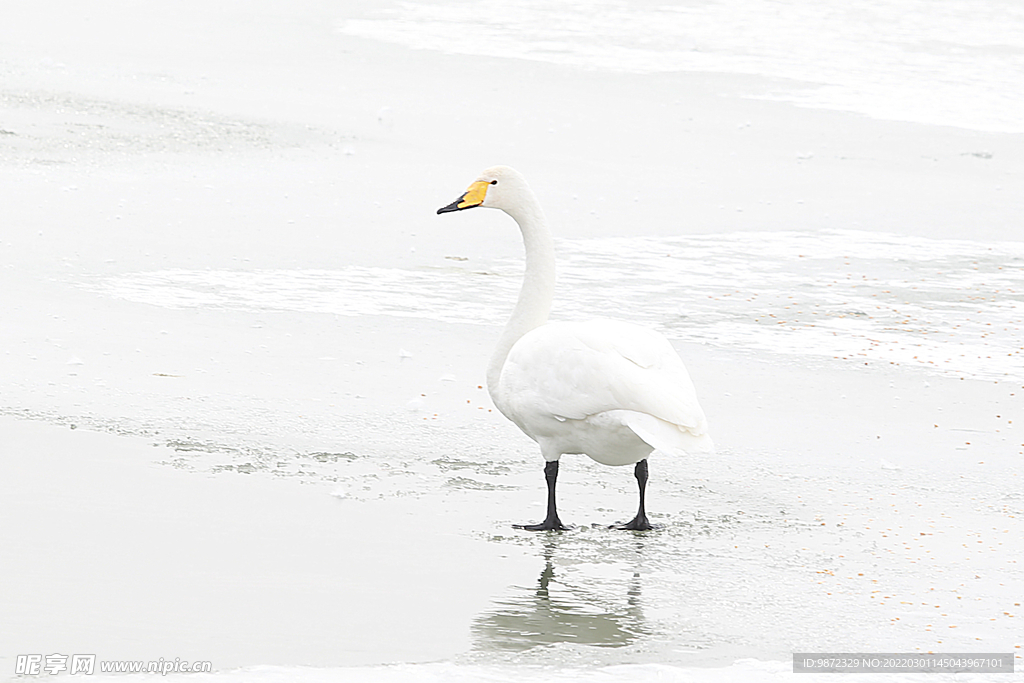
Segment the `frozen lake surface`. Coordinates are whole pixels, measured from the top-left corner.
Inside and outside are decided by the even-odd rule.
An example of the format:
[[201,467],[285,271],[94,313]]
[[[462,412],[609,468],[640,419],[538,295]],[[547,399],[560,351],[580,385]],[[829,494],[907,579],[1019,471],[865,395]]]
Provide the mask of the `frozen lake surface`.
[[[1021,660],[1024,415],[1024,196],[1017,189],[1024,174],[1024,10],[1011,1],[730,2],[379,2],[341,8],[317,0],[232,6],[191,0],[172,6],[101,3],[12,6],[0,31],[0,391],[0,514],[16,523],[0,525],[0,679],[11,678],[17,654],[95,652],[102,660],[176,658],[213,661],[216,672],[176,680],[307,681],[773,681],[792,678],[790,656],[797,651],[1014,652]],[[648,508],[659,531],[636,535],[607,529],[636,510],[633,472],[566,456],[559,482],[560,508],[572,532],[536,535],[511,528],[543,516],[543,464],[535,445],[495,411],[482,384],[487,359],[519,287],[522,247],[508,217],[482,211],[436,217],[483,166],[516,165],[540,196],[557,238],[559,281],[553,318],[619,317],[643,322],[667,334],[688,365],[719,450],[713,459],[652,458]],[[894,680],[992,680],[990,675],[919,675]]]
[[[1024,246],[1019,242],[982,243],[963,240],[938,240],[849,230],[845,231],[751,233],[667,238],[639,237],[564,241],[559,283],[567,294],[557,304],[556,317],[582,320],[609,315],[607,302],[614,301],[617,309],[675,339],[761,353],[796,356],[801,363],[811,358],[880,360],[942,374],[983,379],[1024,380]],[[460,265],[456,257],[448,267],[413,270],[355,266],[339,271],[159,271],[121,275],[86,286],[102,294],[158,306],[428,318],[462,324],[502,325],[519,288],[520,268],[499,264],[491,272]]]
[[802,82],[801,86],[774,84],[770,90],[747,93],[751,96],[775,98],[808,106],[859,112],[874,117],[1006,132],[1024,132],[1024,97],[1019,78],[1024,69],[1024,8],[1010,0],[939,0],[874,0],[853,5],[837,0],[809,3],[792,0],[691,0],[683,2],[626,2],[610,0],[595,3],[530,1],[510,3],[493,0],[486,2],[402,2],[364,18],[346,20],[338,26],[343,33],[396,42],[416,48],[465,54],[520,58],[591,68],[647,73],[684,71],[741,73]]

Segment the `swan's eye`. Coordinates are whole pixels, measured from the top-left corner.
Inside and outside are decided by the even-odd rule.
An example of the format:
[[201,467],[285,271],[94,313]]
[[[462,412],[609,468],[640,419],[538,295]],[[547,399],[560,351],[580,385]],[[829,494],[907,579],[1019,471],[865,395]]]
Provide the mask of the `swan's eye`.
[[495,179],[490,182],[491,185],[495,185],[499,182]]

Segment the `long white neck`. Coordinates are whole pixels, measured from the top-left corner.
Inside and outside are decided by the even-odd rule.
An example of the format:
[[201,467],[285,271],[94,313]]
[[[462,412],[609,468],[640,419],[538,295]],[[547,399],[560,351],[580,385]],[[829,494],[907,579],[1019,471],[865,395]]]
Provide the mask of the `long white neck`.
[[525,187],[521,199],[514,208],[505,210],[517,221],[522,233],[525,249],[525,273],[517,303],[490,360],[487,373],[488,390],[496,406],[505,413],[504,402],[498,391],[501,372],[511,348],[526,333],[546,323],[551,308],[555,283],[555,257],[553,241],[542,210],[533,192]]

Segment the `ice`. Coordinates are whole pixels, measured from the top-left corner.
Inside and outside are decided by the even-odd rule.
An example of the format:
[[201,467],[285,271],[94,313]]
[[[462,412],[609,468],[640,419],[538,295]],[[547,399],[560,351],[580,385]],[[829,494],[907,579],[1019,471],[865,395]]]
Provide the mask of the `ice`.
[[[997,379],[1024,379],[1024,315],[1019,303],[1024,301],[1024,271],[1015,265],[1024,255],[1019,243],[928,239],[850,230],[813,232],[734,233],[720,236],[573,240],[560,241],[560,274],[566,293],[553,314],[579,319],[605,315],[606,301],[613,297],[633,316],[677,339],[772,353],[848,360],[875,359],[938,374]],[[500,279],[467,270],[424,271],[352,267],[336,271],[159,271],[123,275],[88,285],[90,289],[136,302],[168,306],[211,306],[252,311],[281,310],[343,314],[426,317],[470,324],[499,324],[514,293],[516,263],[500,268]],[[400,359],[412,358],[411,352],[399,349]]]
[[[0,680],[12,676],[18,653],[95,652],[100,659],[209,658],[217,672],[188,680],[768,681],[792,678],[790,655],[798,650],[1021,651],[1022,444],[1024,259],[1020,230],[1024,196],[1011,190],[1023,171],[1020,12],[1013,3],[899,0],[857,4],[743,1],[644,4],[555,2],[129,3],[9,3],[0,26],[0,230],[0,517],[0,605]],[[686,361],[720,450],[714,458],[651,457],[647,505],[656,533],[626,535],[606,528],[633,515],[638,497],[633,472],[566,455],[559,478],[559,508],[573,532],[536,535],[512,528],[544,512],[544,464],[534,444],[492,406],[483,380],[488,358],[521,284],[522,244],[512,221],[486,209],[436,216],[486,165],[515,164],[538,193],[557,239],[559,280],[553,320],[605,316],[635,320],[663,331]],[[955,680],[952,675],[849,675],[844,680]]]
[[882,118],[1014,133],[1024,132],[1018,112],[1024,110],[1024,94],[1011,75],[1020,72],[1024,62],[1020,48],[1024,11],[1002,3],[986,3],[981,7],[965,0],[942,0],[940,11],[927,11],[933,6],[921,0],[888,0],[854,8],[838,0],[808,4],[797,1],[739,0],[627,7],[611,0],[590,4],[584,13],[576,1],[507,3],[494,0],[470,5],[466,0],[442,3],[408,2],[391,9],[340,22],[337,29],[344,34],[391,41],[416,48],[470,55],[519,58],[594,68],[644,73],[674,71],[744,73],[798,81],[801,85],[784,87],[777,80],[771,91],[747,94],[821,107],[855,111]]

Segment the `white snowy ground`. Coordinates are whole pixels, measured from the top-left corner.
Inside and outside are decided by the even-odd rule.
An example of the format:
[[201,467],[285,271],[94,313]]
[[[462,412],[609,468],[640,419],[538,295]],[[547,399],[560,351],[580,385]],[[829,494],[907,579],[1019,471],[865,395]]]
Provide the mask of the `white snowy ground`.
[[[521,61],[417,51],[340,33],[347,10],[307,3],[40,4],[7,8],[0,29],[0,591],[0,675],[13,678],[17,654],[93,653],[101,660],[210,660],[220,680],[775,680],[791,676],[790,653],[804,651],[1021,652],[1024,526],[1022,281],[1023,137],[883,121],[744,97],[799,86],[752,77],[693,74],[630,75]],[[528,175],[558,233],[564,275],[555,317],[606,315],[643,319],[670,335],[690,368],[720,449],[716,459],[685,462],[653,457],[650,507],[663,530],[634,536],[602,528],[634,512],[632,473],[567,457],[560,482],[562,517],[579,528],[561,535],[532,535],[510,527],[543,515],[542,463],[531,442],[491,409],[482,370],[515,291],[520,244],[513,223],[495,211],[436,216],[485,165],[512,164]]]

